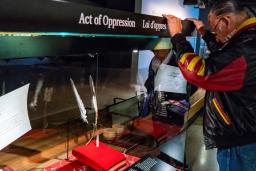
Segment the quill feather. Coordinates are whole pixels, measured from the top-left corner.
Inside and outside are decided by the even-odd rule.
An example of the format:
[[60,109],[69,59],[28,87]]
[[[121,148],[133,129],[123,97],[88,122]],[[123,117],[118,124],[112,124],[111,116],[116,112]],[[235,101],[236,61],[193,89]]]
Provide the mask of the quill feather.
[[98,122],[98,109],[96,95],[95,89],[93,81],[91,74],[89,77],[89,81],[92,94],[92,101],[93,107],[95,111],[95,125],[94,123],[96,134],[96,147],[99,147],[99,136],[97,128]]
[[95,125],[97,125],[98,119],[98,108],[97,103],[96,94],[93,81],[92,77],[90,74],[89,81],[92,94],[92,101],[93,107],[95,111],[96,115],[95,116]]
[[72,79],[70,78],[71,83],[73,91],[75,95],[78,106],[80,111],[81,117],[82,120],[86,123],[88,123],[87,117],[86,113],[87,113],[81,98],[80,99],[80,95],[79,95],[74,83]]

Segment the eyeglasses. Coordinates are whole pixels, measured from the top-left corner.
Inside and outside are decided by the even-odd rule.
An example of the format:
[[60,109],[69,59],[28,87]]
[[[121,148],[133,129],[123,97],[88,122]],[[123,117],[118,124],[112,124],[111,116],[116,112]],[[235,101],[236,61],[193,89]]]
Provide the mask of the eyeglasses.
[[212,31],[213,34],[216,34],[216,31],[218,26],[220,22],[223,18],[222,16],[220,17],[219,18],[217,22],[213,28]]

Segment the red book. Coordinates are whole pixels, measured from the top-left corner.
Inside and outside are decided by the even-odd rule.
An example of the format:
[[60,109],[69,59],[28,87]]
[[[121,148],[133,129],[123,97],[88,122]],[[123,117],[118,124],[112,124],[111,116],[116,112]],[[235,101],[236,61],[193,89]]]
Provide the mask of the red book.
[[117,170],[125,165],[126,165],[126,158],[124,154],[105,144],[101,142],[99,143],[99,147],[96,147],[96,141],[94,140],[87,145],[84,145],[73,149],[72,154],[82,163],[93,168],[98,171],[113,170]]

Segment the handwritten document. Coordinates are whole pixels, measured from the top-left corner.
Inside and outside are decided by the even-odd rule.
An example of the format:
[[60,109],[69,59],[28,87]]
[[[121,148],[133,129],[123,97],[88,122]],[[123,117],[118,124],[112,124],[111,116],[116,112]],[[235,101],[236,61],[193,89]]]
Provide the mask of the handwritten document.
[[178,93],[186,93],[187,82],[184,78],[179,68],[177,67],[164,64],[161,64],[157,72],[155,79],[155,91],[160,91]]
[[0,150],[7,146],[20,137],[30,130],[31,130],[31,127],[28,115],[27,104],[27,98],[29,86],[29,84],[26,85],[15,90],[7,94],[0,97]]

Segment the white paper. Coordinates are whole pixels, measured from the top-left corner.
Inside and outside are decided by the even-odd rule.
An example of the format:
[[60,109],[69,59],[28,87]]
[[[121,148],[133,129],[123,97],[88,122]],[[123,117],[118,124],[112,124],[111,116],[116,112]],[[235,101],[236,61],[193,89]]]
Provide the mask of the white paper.
[[26,85],[11,92],[5,95],[0,97],[0,150],[7,146],[20,137],[30,130],[31,130],[31,127],[28,115],[27,104],[27,98],[29,86],[29,84]]
[[164,64],[162,64],[160,65],[155,78],[155,91],[160,91],[178,93],[186,93],[187,86],[187,82],[184,78],[179,68],[177,67]]

